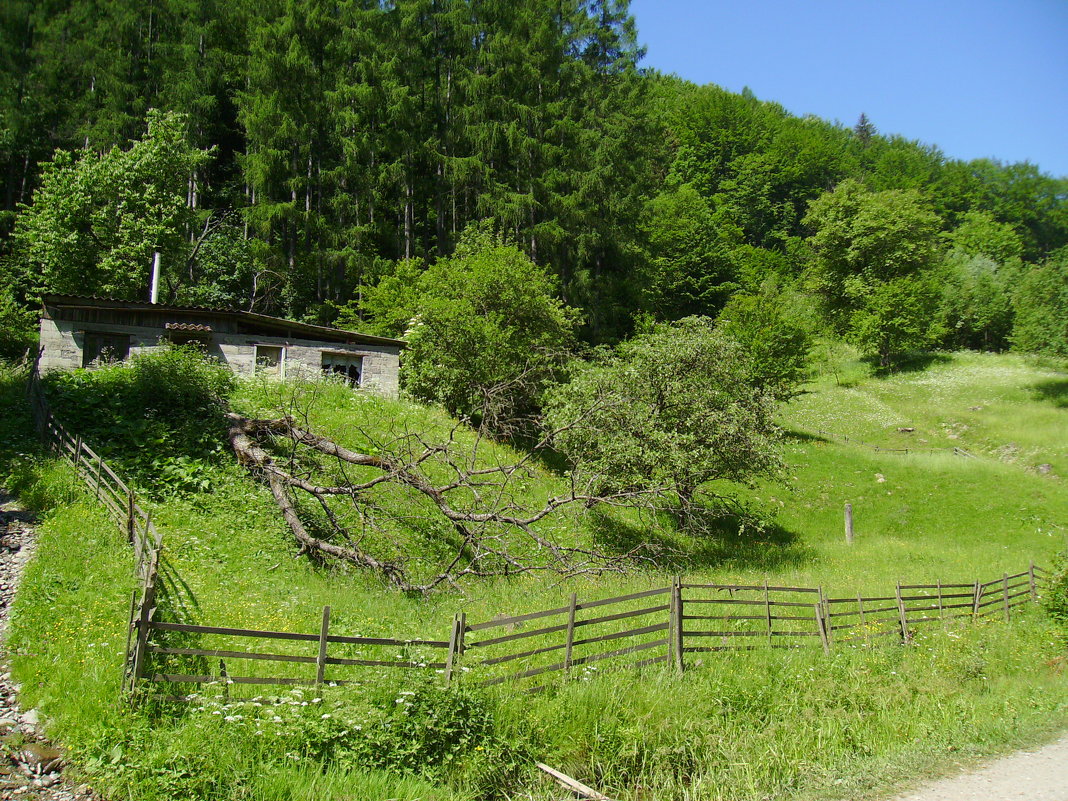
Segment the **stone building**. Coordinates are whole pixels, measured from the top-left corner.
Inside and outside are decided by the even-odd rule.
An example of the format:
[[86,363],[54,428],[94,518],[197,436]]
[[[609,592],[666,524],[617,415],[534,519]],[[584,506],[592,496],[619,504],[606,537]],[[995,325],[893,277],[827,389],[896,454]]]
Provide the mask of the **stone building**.
[[256,313],[62,295],[44,295],[40,326],[41,372],[72,369],[110,361],[122,361],[132,355],[157,348],[168,342],[178,344],[195,343],[239,375],[264,373],[281,378],[302,376],[308,378],[329,374],[342,376],[354,386],[368,388],[394,398],[399,392],[399,356],[403,341],[282,319]]

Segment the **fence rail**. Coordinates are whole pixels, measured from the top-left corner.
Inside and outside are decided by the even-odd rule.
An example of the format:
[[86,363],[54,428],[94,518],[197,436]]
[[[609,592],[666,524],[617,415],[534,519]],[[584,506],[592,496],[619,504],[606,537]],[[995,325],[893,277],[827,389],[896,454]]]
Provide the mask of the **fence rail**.
[[38,369],[39,352],[27,381],[27,396],[35,426],[46,447],[69,463],[94,496],[108,511],[133,548],[136,574],[140,580],[138,589],[132,593],[123,683],[124,689],[134,689],[146,649],[149,630],[146,624],[154,619],[156,613],[157,585],[162,547],[162,536],[153,523],[150,515],[138,504],[135,493],[99,455],[79,436],[72,435],[54,416],[41,385]]
[[[638,667],[666,662],[680,672],[686,669],[686,654],[820,647],[827,653],[837,644],[872,643],[888,637],[905,644],[911,641],[918,626],[999,616],[1010,622],[1013,608],[1037,599],[1038,586],[1049,572],[1032,563],[1027,570],[987,581],[898,584],[891,595],[827,597],[822,587],[689,583],[678,577],[670,585],[603,599],[581,600],[573,592],[564,606],[469,623],[465,613],[455,615],[445,638],[407,639],[330,634],[330,607],[324,607],[319,632],[279,632],[156,620],[156,600],[162,538],[149,516],[138,504],[134,492],[90,446],[69,432],[52,416],[34,365],[27,392],[37,427],[48,447],[68,461],[127,536],[133,548],[140,586],[131,599],[124,690],[147,690],[150,697],[181,701],[175,686],[219,683],[228,694],[231,685],[341,685],[359,682],[352,669],[437,671],[448,684],[462,671],[483,686],[522,682],[545,674],[596,670],[605,659]],[[246,665],[237,676],[228,669],[228,661]],[[270,650],[257,651],[257,641]]]
[[[165,685],[207,684],[234,685],[342,685],[361,682],[350,673],[352,668],[435,671],[451,682],[461,668],[480,686],[520,683],[549,674],[596,670],[602,661],[637,666],[668,664],[685,671],[687,654],[820,647],[827,653],[837,644],[874,643],[888,637],[901,644],[911,642],[919,626],[995,616],[1010,620],[1013,608],[1035,600],[1045,570],[1032,564],[1028,570],[989,581],[898,584],[892,595],[827,597],[822,589],[765,585],[695,584],[676,579],[671,585],[609,598],[580,601],[575,593],[564,606],[470,623],[463,612],[455,616],[445,639],[405,639],[331,635],[329,607],[324,608],[320,633],[277,632],[147,621],[146,630],[226,639],[216,647],[201,643],[196,647],[166,647],[147,640],[143,651],[153,659],[153,667],[138,674],[138,680],[159,691],[152,696],[176,701],[187,697],[166,691]],[[170,657],[219,661],[217,670],[184,671],[165,667]],[[233,645],[234,638],[271,641],[270,651],[243,649]],[[237,676],[227,668],[233,659],[254,665],[275,664],[264,672],[250,668]],[[297,643],[295,652],[283,653],[279,643]],[[283,675],[279,665],[289,665],[288,675]]]

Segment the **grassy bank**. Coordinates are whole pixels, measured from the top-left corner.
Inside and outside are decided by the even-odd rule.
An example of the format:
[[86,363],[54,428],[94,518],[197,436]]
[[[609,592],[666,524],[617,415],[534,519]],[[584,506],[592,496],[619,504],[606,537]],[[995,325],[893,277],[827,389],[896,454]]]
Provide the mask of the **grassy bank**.
[[[681,678],[658,666],[641,672],[589,670],[536,696],[467,688],[446,692],[425,681],[375,676],[362,686],[233,702],[211,688],[200,703],[181,708],[123,705],[117,695],[131,580],[128,549],[100,511],[80,497],[66,470],[33,453],[14,377],[4,375],[0,439],[8,482],[45,513],[39,553],[17,602],[10,640],[26,704],[39,706],[85,776],[119,797],[231,799],[558,797],[536,779],[529,760],[539,758],[622,799],[856,798],[881,793],[908,774],[1017,745],[1068,724],[1068,683],[1056,660],[1062,651],[1051,626],[1035,608],[1012,622],[927,630],[912,647],[837,648],[829,658],[818,652],[707,654]],[[452,613],[463,608],[475,620],[555,605],[572,590],[589,599],[661,585],[674,570],[713,581],[764,580],[825,586],[829,592],[882,591],[900,579],[917,581],[985,578],[1047,560],[1065,545],[1068,494],[1064,489],[1063,374],[1010,357],[963,355],[914,373],[873,380],[857,362],[827,372],[784,410],[789,482],[752,491],[751,502],[779,513],[767,530],[670,543],[687,547],[657,569],[602,579],[491,581],[424,599],[398,594],[364,571],[319,569],[298,558],[266,492],[223,458],[204,463],[210,492],[169,494],[154,504],[154,517],[164,534],[169,576],[183,580],[189,615],[211,624],[313,632],[327,603],[338,634],[445,637]],[[451,422],[430,409],[366,398],[335,387],[302,398],[247,384],[233,400],[243,412],[264,413],[299,403],[314,427],[351,444],[388,427],[447,430]],[[551,524],[578,543],[605,536],[603,518],[574,512]],[[882,446],[965,447],[980,458],[967,459],[945,452],[899,454],[873,451],[841,437]],[[847,500],[855,509],[858,542],[850,549],[842,541],[841,508]],[[613,536],[642,536],[635,517],[616,519]],[[541,471],[529,492],[550,492],[556,479]]]

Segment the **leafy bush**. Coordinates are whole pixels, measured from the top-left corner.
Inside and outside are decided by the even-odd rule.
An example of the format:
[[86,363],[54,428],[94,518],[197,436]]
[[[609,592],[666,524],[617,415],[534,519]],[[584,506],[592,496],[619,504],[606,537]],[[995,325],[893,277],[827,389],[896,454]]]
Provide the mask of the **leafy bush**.
[[35,324],[35,315],[17,304],[11,291],[0,285],[0,358],[18,359],[24,355],[33,347],[36,340]]
[[715,500],[713,489],[703,485],[718,479],[745,484],[777,475],[782,466],[777,429],[772,419],[776,407],[771,394],[755,386],[752,362],[741,346],[715,327],[710,318],[690,317],[671,325],[656,325],[652,331],[625,342],[599,362],[576,367],[572,382],[554,389],[548,400],[547,425],[558,432],[555,444],[573,465],[575,477],[586,483],[591,492],[604,495],[672,491],[677,495],[683,511],[691,508],[698,491]]
[[513,245],[507,243],[481,226],[467,230],[452,258],[438,260],[421,278],[422,295],[409,338],[401,374],[406,390],[421,400],[440,403],[451,413],[482,420],[499,433],[505,433],[528,419],[539,407],[541,395],[562,363],[562,355],[573,348],[577,313],[556,298],[553,278]]
[[223,416],[225,400],[234,387],[235,378],[228,369],[203,355],[195,346],[170,346],[132,357],[129,363],[50,375],[47,380],[47,392],[61,421],[105,456],[117,462],[152,494],[207,490],[210,486],[208,463],[224,450],[225,420]]
[[1048,615],[1064,627],[1066,636],[1068,636],[1068,550],[1058,555],[1051,573],[1048,578],[1043,595],[1043,605]]

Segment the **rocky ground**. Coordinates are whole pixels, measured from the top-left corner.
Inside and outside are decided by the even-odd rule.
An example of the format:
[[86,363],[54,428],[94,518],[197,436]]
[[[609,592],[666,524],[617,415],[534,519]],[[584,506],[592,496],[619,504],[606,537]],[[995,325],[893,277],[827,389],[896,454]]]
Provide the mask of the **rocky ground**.
[[20,711],[17,696],[19,686],[13,682],[2,644],[6,632],[9,610],[24,567],[32,556],[35,543],[32,515],[20,509],[12,500],[0,491],[0,660],[0,735],[0,799],[39,799],[43,801],[87,801],[98,798],[87,786],[72,784],[63,777],[64,758],[61,751],[50,744],[44,737],[38,712],[34,709]]

